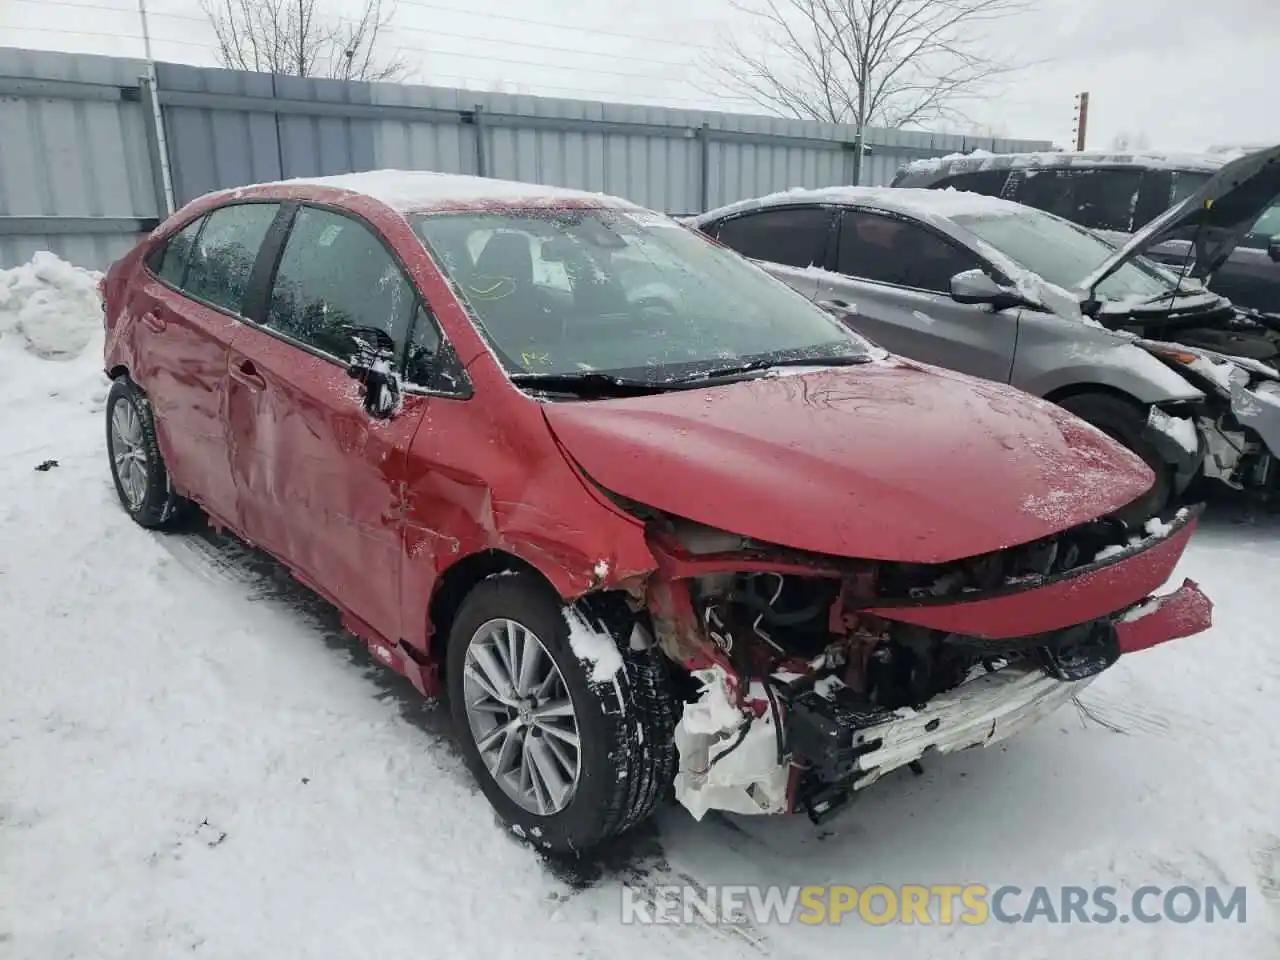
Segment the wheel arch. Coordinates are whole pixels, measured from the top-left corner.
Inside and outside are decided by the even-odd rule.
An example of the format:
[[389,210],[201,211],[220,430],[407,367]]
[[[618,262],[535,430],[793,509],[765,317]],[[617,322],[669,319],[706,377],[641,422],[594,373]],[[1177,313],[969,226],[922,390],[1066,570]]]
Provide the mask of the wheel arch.
[[474,587],[490,577],[518,573],[527,574],[536,579],[559,602],[563,602],[559,592],[549,578],[533,564],[512,553],[496,548],[488,548],[470,554],[455,562],[443,572],[428,604],[427,618],[428,652],[435,663],[443,666],[446,656],[449,635],[454,619],[464,600]]
[[1065,400],[1087,395],[1101,395],[1129,405],[1139,412],[1150,406],[1129,392],[1111,385],[1095,382],[1079,382],[1059,387],[1045,395],[1045,399],[1060,406]]

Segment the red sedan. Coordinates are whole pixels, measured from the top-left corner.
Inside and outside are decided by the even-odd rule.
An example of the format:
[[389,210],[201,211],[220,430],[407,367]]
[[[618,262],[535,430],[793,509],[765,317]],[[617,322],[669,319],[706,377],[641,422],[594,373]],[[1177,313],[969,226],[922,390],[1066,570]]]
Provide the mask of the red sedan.
[[196,510],[274,556],[342,611],[346,625],[426,696],[445,691],[465,759],[492,804],[513,830],[552,850],[583,850],[639,822],[668,791],[699,818],[706,810],[827,816],[881,775],[923,756],[1001,740],[1065,701],[1124,654],[1209,627],[1211,604],[1190,581],[1160,597],[1200,514],[1186,509],[1131,530],[1114,516],[1154,483],[1143,461],[1061,409],[1015,390],[889,356],[743,258],[658,213],[596,194],[469,177],[387,171],[225,190],[186,205],[106,274],[107,452],[122,506],[142,527],[174,526]]

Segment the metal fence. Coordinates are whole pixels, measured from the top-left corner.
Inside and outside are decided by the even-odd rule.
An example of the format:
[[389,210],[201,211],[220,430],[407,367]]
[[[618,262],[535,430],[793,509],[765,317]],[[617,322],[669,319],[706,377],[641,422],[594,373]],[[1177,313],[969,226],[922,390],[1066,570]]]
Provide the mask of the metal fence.
[[[168,165],[174,199],[180,205],[210,190],[276,179],[382,168],[427,169],[537,182],[616,194],[670,214],[686,214],[791,186],[825,186],[852,182],[854,128],[842,124],[394,84],[373,84],[266,75],[156,63],[154,86],[142,61],[0,49],[0,266],[25,260],[34,249],[51,249],[74,262],[101,268],[167,209],[162,165]],[[886,184],[899,166],[909,160],[980,148],[996,153],[1048,149],[1049,143],[873,129],[867,132],[861,181]]]

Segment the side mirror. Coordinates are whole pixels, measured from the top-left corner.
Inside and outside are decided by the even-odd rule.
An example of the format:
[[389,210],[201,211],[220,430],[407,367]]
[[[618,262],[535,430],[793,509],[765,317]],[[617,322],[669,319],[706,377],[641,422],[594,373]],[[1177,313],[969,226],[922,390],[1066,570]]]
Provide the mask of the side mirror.
[[1270,241],[1267,250],[1269,258],[1274,262],[1280,263],[1280,236],[1273,236]]
[[981,270],[973,269],[954,275],[950,281],[950,291],[952,299],[961,304],[982,305],[989,305],[998,310],[1025,304],[1024,298],[1015,291],[1002,286]]
[[354,326],[348,329],[356,349],[347,366],[348,375],[362,384],[364,406],[370,416],[380,419],[390,419],[400,410],[402,399],[400,379],[396,369],[396,344],[384,330],[372,327]]

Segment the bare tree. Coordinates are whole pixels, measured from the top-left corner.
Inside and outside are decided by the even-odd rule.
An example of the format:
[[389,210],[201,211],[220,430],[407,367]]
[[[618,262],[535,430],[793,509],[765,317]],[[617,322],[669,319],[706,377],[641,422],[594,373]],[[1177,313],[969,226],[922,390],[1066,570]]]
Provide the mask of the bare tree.
[[300,76],[372,81],[401,79],[411,71],[407,62],[397,54],[385,58],[378,54],[379,42],[389,28],[395,7],[383,0],[365,0],[363,12],[355,16],[329,16],[317,0],[199,0],[215,31],[219,62],[232,69]]
[[868,125],[894,127],[966,120],[961,105],[988,92],[992,83],[1019,66],[983,53],[981,31],[986,26],[1032,8],[1034,0],[730,0],[758,29],[752,43],[730,36],[727,52],[712,57],[709,66],[721,84],[765,108],[784,115],[857,125],[859,133]]

